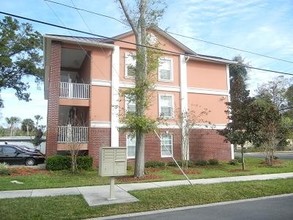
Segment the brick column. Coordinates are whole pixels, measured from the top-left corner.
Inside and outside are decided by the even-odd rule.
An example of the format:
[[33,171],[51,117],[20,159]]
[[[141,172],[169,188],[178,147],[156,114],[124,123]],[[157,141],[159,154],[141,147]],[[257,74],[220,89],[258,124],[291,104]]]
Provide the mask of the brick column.
[[49,156],[57,154],[57,142],[58,128],[59,106],[59,84],[60,80],[61,62],[61,44],[56,42],[52,42],[51,46],[50,63],[50,71],[48,79],[49,80],[48,85],[48,98],[47,121],[47,125],[46,148],[46,155]]

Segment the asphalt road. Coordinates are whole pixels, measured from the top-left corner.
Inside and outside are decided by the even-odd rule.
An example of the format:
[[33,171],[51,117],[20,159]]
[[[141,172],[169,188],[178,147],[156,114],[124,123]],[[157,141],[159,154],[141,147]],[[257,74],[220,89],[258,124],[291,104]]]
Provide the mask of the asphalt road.
[[[280,159],[288,159],[293,160],[293,152],[292,152],[286,151],[288,152],[275,152],[274,156],[275,155],[276,156]],[[245,157],[250,157],[265,158],[265,157],[264,153],[258,152],[253,152],[249,153],[245,153]],[[236,151],[235,156],[241,156],[241,155],[238,151],[237,153]]]
[[262,219],[269,220],[289,220],[293,219],[293,211],[292,207],[293,201],[293,194],[288,195],[268,197],[263,198],[238,201],[207,205],[190,207],[167,210],[157,211],[148,213],[136,214],[115,218],[106,218],[109,219],[117,219],[121,220],[125,219],[146,220],[151,220],[155,219],[166,220],[211,220],[215,219],[218,220],[258,220]]

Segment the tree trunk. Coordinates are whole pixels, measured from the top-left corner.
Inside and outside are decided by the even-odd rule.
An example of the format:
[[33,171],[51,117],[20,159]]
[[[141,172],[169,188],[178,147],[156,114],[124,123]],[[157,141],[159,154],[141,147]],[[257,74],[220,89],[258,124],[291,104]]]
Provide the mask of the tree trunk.
[[144,176],[144,168],[145,168],[144,164],[145,158],[144,160],[145,146],[145,141],[144,143],[145,136],[143,133],[139,132],[137,132],[136,135],[136,148],[135,163],[134,176],[139,178]]
[[241,155],[242,159],[241,157],[242,161],[242,170],[245,170],[245,166],[244,155],[244,144],[242,144],[241,147]]

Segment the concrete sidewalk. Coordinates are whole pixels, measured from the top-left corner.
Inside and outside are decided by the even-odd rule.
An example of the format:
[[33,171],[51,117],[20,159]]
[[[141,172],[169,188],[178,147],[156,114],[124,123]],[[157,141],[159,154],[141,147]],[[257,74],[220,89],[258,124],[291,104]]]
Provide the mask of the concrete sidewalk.
[[[62,195],[82,195],[89,205],[90,206],[94,206],[111,204],[124,203],[135,202],[139,200],[127,192],[129,191],[136,190],[140,190],[164,187],[178,186],[183,185],[189,185],[189,182],[186,180],[180,180],[176,181],[151,182],[145,183],[139,183],[119,184],[115,185],[115,199],[110,199],[110,185],[76,187],[62,188],[40,189],[26,190],[4,191],[0,191],[0,199],[12,198],[29,197],[61,196]],[[229,177],[217,178],[203,179],[197,179],[191,180],[192,184],[209,184],[231,182],[249,181],[258,180],[284,179],[289,178],[293,178],[293,172],[289,173],[270,174],[256,175],[243,176]]]

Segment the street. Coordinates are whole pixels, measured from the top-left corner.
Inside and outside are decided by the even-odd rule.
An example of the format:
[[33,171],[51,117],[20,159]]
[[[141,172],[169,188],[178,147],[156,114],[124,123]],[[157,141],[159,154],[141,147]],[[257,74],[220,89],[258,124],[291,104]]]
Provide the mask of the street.
[[121,220],[125,219],[146,220],[158,219],[163,220],[176,220],[180,219],[185,220],[210,220],[214,219],[221,220],[228,220],[232,219],[243,220],[257,220],[261,219],[272,220],[289,220],[293,219],[293,211],[292,207],[293,201],[293,194],[289,194],[291,195],[265,197],[257,199],[252,199],[214,204],[190,207],[186,207],[167,210],[157,211],[146,213],[131,214],[113,218],[110,217],[101,219],[117,219]]
[[[285,151],[287,152],[275,152],[274,156],[275,155],[276,156],[280,159],[288,159],[293,160],[293,152],[289,151]],[[244,153],[245,157],[252,157],[261,158],[265,158],[265,157],[264,153],[260,152],[250,152],[248,153]],[[242,155],[238,152],[235,152],[235,156],[240,156]]]

